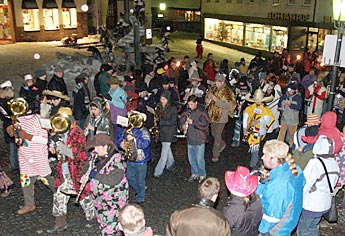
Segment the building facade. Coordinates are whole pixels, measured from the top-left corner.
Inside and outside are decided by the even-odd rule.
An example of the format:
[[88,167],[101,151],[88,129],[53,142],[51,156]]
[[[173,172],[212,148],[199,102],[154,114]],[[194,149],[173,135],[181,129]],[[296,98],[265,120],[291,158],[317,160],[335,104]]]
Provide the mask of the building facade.
[[86,4],[86,0],[4,0],[0,2],[0,25],[6,25],[1,28],[3,33],[0,33],[0,41],[9,41],[13,42],[30,41],[41,41],[60,40],[65,37],[75,34],[79,37],[83,37],[88,35],[87,13],[81,10],[82,5]]
[[281,52],[286,47],[291,53],[303,51],[308,47],[311,51],[318,50],[322,52],[325,36],[327,34],[336,34],[332,21],[332,0],[202,0],[202,20],[203,34],[205,39],[222,44],[244,51],[251,53],[256,53],[260,50],[265,55],[270,55],[275,51]]

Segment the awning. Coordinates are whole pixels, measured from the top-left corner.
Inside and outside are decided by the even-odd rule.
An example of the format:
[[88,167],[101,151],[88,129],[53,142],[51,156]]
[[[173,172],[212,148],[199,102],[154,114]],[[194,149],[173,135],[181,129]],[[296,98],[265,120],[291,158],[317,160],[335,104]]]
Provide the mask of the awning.
[[43,4],[42,8],[46,9],[57,8],[58,8],[58,5],[57,5],[55,0],[43,0]]
[[62,3],[62,8],[76,8],[76,6],[74,0],[63,0]]
[[22,9],[39,9],[38,4],[37,6],[36,0],[23,0],[22,3]]

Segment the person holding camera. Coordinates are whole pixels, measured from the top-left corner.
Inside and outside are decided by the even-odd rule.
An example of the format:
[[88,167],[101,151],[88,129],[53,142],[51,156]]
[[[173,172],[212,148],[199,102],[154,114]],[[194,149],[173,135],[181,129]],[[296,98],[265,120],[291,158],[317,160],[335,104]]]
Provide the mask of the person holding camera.
[[306,102],[307,108],[307,115],[312,114],[312,113],[317,114],[319,118],[321,117],[323,106],[323,104],[326,99],[327,91],[325,87],[323,86],[322,82],[322,78],[319,77],[315,82],[308,87],[305,93]]

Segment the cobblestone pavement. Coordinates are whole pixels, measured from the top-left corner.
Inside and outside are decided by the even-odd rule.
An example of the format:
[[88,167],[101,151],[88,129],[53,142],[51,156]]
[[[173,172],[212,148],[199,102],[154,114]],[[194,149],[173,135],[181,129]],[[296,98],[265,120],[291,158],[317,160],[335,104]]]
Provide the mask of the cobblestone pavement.
[[[156,234],[164,234],[164,227],[170,215],[177,209],[195,202],[197,198],[197,183],[188,183],[187,179],[190,175],[190,168],[188,163],[186,145],[185,140],[181,139],[172,146],[178,168],[171,172],[165,172],[160,180],[151,178],[160,153],[160,147],[152,144],[152,152],[153,160],[149,166],[147,181],[147,190],[146,201],[143,206],[148,223],[154,230]],[[0,198],[0,235],[8,236],[15,235],[47,235],[44,231],[54,225],[54,219],[52,215],[52,194],[41,183],[37,183],[35,194],[37,210],[30,214],[22,216],[17,215],[16,211],[23,205],[23,197],[20,189],[18,173],[10,170],[6,167],[7,173],[17,185],[10,196],[5,199]],[[33,71],[37,68],[32,63],[32,54],[38,50],[44,50],[44,54],[48,57],[41,60],[52,60],[55,51],[69,52],[74,53],[69,49],[56,49],[54,44],[50,43],[23,43],[25,44],[0,46],[0,60],[1,70],[0,81],[7,79],[13,79],[18,84],[22,83],[20,75],[24,69]],[[249,166],[249,156],[247,152],[247,148],[243,145],[237,148],[230,148],[232,133],[232,126],[229,122],[223,135],[228,147],[222,152],[220,163],[211,163],[212,138],[206,148],[205,154],[207,175],[217,177],[221,183],[221,190],[217,206],[219,210],[225,205],[228,194],[223,180],[224,172],[229,169],[233,170],[239,165]],[[57,235],[98,235],[99,233],[96,222],[90,229],[85,227],[86,223],[81,208],[74,205],[72,198],[68,207],[68,216],[69,229]],[[235,60],[242,57],[242,53],[212,44],[204,43],[205,51],[212,50],[217,58],[230,58],[225,55],[233,56]],[[189,39],[182,46],[177,39],[171,46],[173,53],[193,55],[194,51],[195,40]],[[341,215],[337,225],[320,232],[324,236],[328,235],[337,236],[344,235],[345,216]],[[8,148],[5,144],[1,133],[0,140],[0,161],[3,165],[8,166]],[[130,196],[130,201],[135,200],[131,189]],[[340,196],[336,197],[340,204]],[[178,49],[177,45],[184,47]],[[222,50],[223,54],[217,54]]]

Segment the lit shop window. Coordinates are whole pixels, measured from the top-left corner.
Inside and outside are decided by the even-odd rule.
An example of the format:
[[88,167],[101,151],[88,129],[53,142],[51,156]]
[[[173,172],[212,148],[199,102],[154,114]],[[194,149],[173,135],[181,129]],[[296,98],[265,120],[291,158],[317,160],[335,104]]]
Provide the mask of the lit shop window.
[[59,29],[59,14],[58,7],[55,1],[56,0],[43,0],[43,7],[42,5],[43,10],[44,28],[46,30],[55,30]]
[[39,13],[39,10],[37,9],[23,9],[23,19],[24,31],[40,31]]
[[63,28],[77,28],[77,13],[76,8],[66,8],[62,9],[62,16],[63,24]]
[[287,48],[288,38],[288,31],[287,27],[285,27],[273,26],[272,29],[273,29],[272,34],[272,39],[271,50],[272,52],[277,51],[281,53],[284,48]]
[[246,24],[245,41],[245,46],[252,48],[264,50],[269,50],[269,46],[270,38],[271,27],[269,26],[258,24]]

